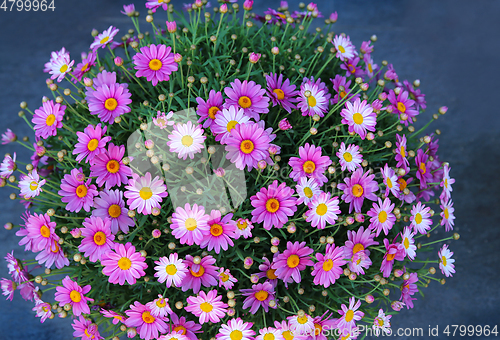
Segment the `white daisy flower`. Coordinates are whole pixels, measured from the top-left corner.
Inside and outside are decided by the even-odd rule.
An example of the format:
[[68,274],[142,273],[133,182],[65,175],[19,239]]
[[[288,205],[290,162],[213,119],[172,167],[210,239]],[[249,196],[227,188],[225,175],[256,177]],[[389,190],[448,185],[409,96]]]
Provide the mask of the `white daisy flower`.
[[415,234],[411,232],[411,228],[409,227],[405,227],[402,236],[402,243],[404,247],[406,255],[407,256],[413,261],[416,255],[416,247],[414,244],[414,240],[413,238]]
[[172,286],[180,287],[183,279],[184,279],[188,271],[187,266],[183,263],[183,259],[179,259],[179,258],[177,253],[170,254],[168,258],[164,256],[159,258],[159,261],[154,261],[157,266],[153,268],[157,271],[153,276],[158,277],[158,282],[162,283],[166,281],[166,285],[168,288]]
[[443,246],[438,253],[439,259],[439,266],[443,274],[447,277],[452,276],[453,273],[455,273],[454,265],[452,264],[456,261],[450,257],[454,256],[452,252],[448,249],[448,245],[444,244]]
[[427,207],[419,202],[418,201],[417,205],[412,207],[410,219],[412,228],[413,226],[415,233],[419,232],[422,234],[426,234],[428,229],[430,231],[432,221],[430,218],[430,207]]
[[225,108],[219,113],[215,116],[215,120],[211,126],[212,133],[216,135],[215,140],[221,142],[221,144],[224,144],[226,140],[230,135],[231,130],[238,124],[246,123],[251,119],[244,114],[244,110],[235,106],[228,107],[230,108]]
[[251,329],[253,324],[248,322],[244,322],[241,318],[237,318],[229,320],[227,324],[222,324],[217,337],[218,340],[233,340],[237,339],[242,340],[254,340],[255,331]]
[[373,326],[374,333],[378,336],[382,333],[383,336],[387,335],[391,335],[391,333],[390,326],[391,328],[390,320],[392,316],[390,315],[385,315],[383,309],[379,309],[379,312],[377,317],[375,317]]
[[336,35],[332,43],[337,51],[336,56],[338,58],[342,61],[353,58],[356,54],[355,49],[348,36],[347,37],[340,35]]
[[45,64],[45,72],[51,73],[51,79],[57,79],[57,82],[61,82],[64,78],[68,72],[70,72],[74,63],[74,60],[71,60],[69,53],[58,53],[56,58],[51,60]]
[[171,135],[168,135],[169,140],[167,143],[170,149],[170,152],[175,152],[178,154],[178,158],[185,160],[188,156],[192,159],[194,158],[194,154],[199,153],[204,147],[204,141],[207,137],[203,135],[204,131],[199,125],[194,125],[190,120],[186,123],[179,123],[174,126],[174,129]]
[[104,48],[105,46],[113,41],[114,36],[118,33],[119,29],[116,28],[112,26],[111,25],[108,29],[99,34],[95,37],[95,41],[90,45],[90,49],[94,51],[98,49],[100,47]]
[[297,201],[297,205],[303,203],[307,205],[317,196],[322,192],[317,182],[313,178],[301,177],[296,187],[296,190],[300,198]]
[[168,304],[169,299],[168,298],[164,298],[163,296],[159,294],[157,299],[153,300],[145,305],[151,309],[151,315],[155,317],[164,317],[168,314],[172,314],[172,310]]
[[255,340],[285,340],[283,336],[281,331],[275,328],[271,327],[267,327],[259,330],[259,335],[255,337]]
[[346,147],[343,141],[340,146],[339,150],[336,154],[340,161],[341,169],[343,171],[347,170],[350,172],[354,171],[357,167],[361,167],[361,165],[363,158],[359,150],[359,146],[355,145],[356,144],[351,144]]
[[246,239],[252,236],[252,232],[251,231],[253,228],[251,221],[247,219],[239,218],[236,222],[237,229],[235,231],[236,234],[235,239],[237,239],[242,236]]
[[25,199],[29,199],[38,196],[42,190],[42,186],[46,183],[45,179],[41,180],[35,168],[27,175],[23,175],[22,179],[18,185],[20,188],[21,194]]
[[387,163],[386,163],[384,167],[385,168],[381,168],[381,172],[383,177],[383,182],[386,186],[385,196],[388,197],[390,191],[395,197],[399,197],[400,193],[400,187],[398,182],[398,178],[393,169],[389,167]]
[[311,223],[312,227],[316,227],[319,229],[323,229],[326,227],[326,223],[334,224],[338,217],[341,212],[339,208],[339,202],[338,197],[331,198],[331,194],[322,192],[317,196],[308,204],[309,209],[306,213],[306,221]]
[[312,317],[306,314],[302,316],[294,315],[287,318],[290,328],[294,335],[307,335],[314,334],[315,327]]

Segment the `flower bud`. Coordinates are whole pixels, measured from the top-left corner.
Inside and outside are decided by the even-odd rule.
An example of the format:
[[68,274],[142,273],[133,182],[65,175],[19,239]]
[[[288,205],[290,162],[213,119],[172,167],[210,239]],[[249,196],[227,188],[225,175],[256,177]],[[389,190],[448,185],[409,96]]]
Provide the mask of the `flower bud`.
[[167,31],[170,33],[175,33],[177,30],[177,25],[175,21],[169,22],[170,21],[166,21]]
[[224,4],[221,5],[219,9],[220,13],[224,14],[227,13],[228,9],[227,6],[228,5],[224,3]]
[[249,61],[254,64],[258,62],[261,56],[261,54],[256,53],[252,52],[249,57]]
[[183,58],[181,54],[177,53],[175,53],[174,56],[174,61],[178,63],[180,63],[181,62]]
[[336,11],[332,13],[331,13],[329,17],[329,19],[331,23],[335,23],[338,19],[338,15]]
[[243,6],[244,10],[248,11],[252,10],[254,1],[252,0],[245,0],[243,4]]
[[118,56],[114,58],[114,61],[115,65],[119,67],[123,65],[123,59],[120,57]]

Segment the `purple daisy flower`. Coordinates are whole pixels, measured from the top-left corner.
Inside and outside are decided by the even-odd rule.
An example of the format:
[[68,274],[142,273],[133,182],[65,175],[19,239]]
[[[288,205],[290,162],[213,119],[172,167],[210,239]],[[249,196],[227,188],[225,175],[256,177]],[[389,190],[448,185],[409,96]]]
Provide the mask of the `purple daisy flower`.
[[110,225],[110,221],[106,219],[104,221],[99,217],[92,216],[89,218],[85,218],[83,223],[84,228],[81,229],[81,237],[83,238],[80,245],[78,246],[78,250],[83,253],[86,258],[87,256],[92,263],[102,259],[102,256],[114,248],[115,244],[113,241],[115,237],[111,232]]
[[400,301],[402,300],[405,305],[406,305],[407,309],[413,308],[414,306],[412,301],[417,299],[410,297],[413,295],[417,292],[419,291],[417,286],[417,282],[419,281],[417,273],[409,273],[410,276],[408,280],[404,280],[402,285],[401,286],[401,294]]
[[0,165],[0,177],[3,178],[7,178],[11,176],[13,172],[17,169],[17,166],[15,162],[16,160],[16,153],[14,153],[14,157],[12,158],[8,153],[5,157]]
[[391,204],[390,198],[385,198],[383,202],[379,197],[378,200],[378,204],[373,202],[373,207],[366,214],[371,217],[370,222],[369,228],[377,230],[376,231],[377,238],[382,230],[386,236],[388,233],[392,228],[396,220],[395,216],[392,212],[396,204]]
[[123,184],[127,184],[128,178],[132,176],[132,171],[128,166],[124,165],[122,161],[125,151],[125,145],[116,146],[112,143],[110,143],[107,150],[97,155],[93,160],[90,169],[91,170],[90,177],[97,177],[96,182],[99,187],[102,187],[104,183],[107,190],[116,185],[120,186]]
[[348,262],[342,258],[344,257],[343,251],[343,247],[335,247],[335,244],[327,244],[325,254],[316,253],[316,258],[318,262],[314,264],[314,269],[311,274],[314,278],[314,284],[318,285],[322,285],[326,288],[335,283],[336,280],[342,275],[343,271],[341,267]]
[[79,212],[82,208],[88,213],[93,205],[93,199],[98,193],[95,185],[91,184],[91,179],[89,178],[85,182],[85,176],[82,171],[82,167],[78,169],[73,169],[70,174],[66,174],[61,181],[60,190],[58,194],[62,196],[61,201],[68,204],[66,206],[66,210],[73,212]]
[[196,100],[198,104],[197,109],[197,113],[200,117],[198,121],[200,123],[205,120],[203,124],[203,129],[211,126],[215,119],[217,114],[222,111],[223,105],[223,100],[221,92],[215,92],[215,90],[211,90],[209,93],[209,97],[207,101],[206,101],[200,97],[197,97]]
[[259,223],[263,222],[264,229],[269,230],[273,227],[280,228],[288,221],[288,217],[293,215],[297,211],[296,198],[292,197],[294,190],[287,186],[286,183],[281,183],[278,187],[278,182],[276,179],[268,188],[262,187],[258,193],[250,198],[252,206],[255,208],[252,212],[252,223]]
[[338,188],[344,191],[341,199],[350,204],[349,209],[349,213],[351,213],[354,207],[355,212],[360,213],[365,198],[376,201],[378,197],[373,193],[379,190],[377,182],[374,180],[375,174],[370,175],[368,171],[364,173],[362,168],[357,168],[352,174],[350,178],[348,177],[344,178],[345,183],[339,183]]
[[389,167],[387,163],[386,163],[382,169],[381,167],[381,172],[383,179],[383,183],[384,183],[386,187],[385,196],[388,197],[390,192],[396,197],[399,197],[399,194],[400,188],[397,182],[398,178],[393,169]]
[[134,220],[128,216],[128,210],[125,206],[125,203],[123,197],[123,192],[118,189],[114,190],[104,190],[99,193],[99,196],[94,199],[94,209],[91,216],[95,216],[110,220],[111,223],[110,228],[112,233],[115,234],[120,230],[127,235],[129,228],[135,225]]
[[358,134],[364,140],[367,134],[367,130],[372,132],[375,131],[376,121],[376,115],[371,105],[367,104],[366,99],[361,102],[358,97],[352,104],[349,100],[345,104],[345,108],[341,111],[340,115],[343,117],[341,123],[344,124],[348,124],[348,130],[351,134],[353,132]]
[[102,86],[96,87],[96,90],[92,92],[87,92],[87,99],[90,113],[94,115],[98,115],[98,118],[103,122],[112,124],[115,118],[131,111],[131,109],[128,105],[132,103],[131,94],[127,88],[121,84],[113,84],[109,85],[103,84]]
[[387,250],[382,261],[380,270],[383,274],[383,277],[389,277],[392,271],[395,260],[399,261],[403,261],[406,255],[406,251],[404,246],[400,243],[394,243],[390,244],[388,240],[384,237],[384,245]]
[[348,77],[352,75],[355,77],[362,77],[365,73],[361,67],[358,67],[358,62],[359,64],[360,58],[358,57],[354,57],[354,58],[346,60],[344,60],[344,63],[340,65],[340,68],[346,71],[346,77]]
[[182,283],[181,288],[184,292],[192,288],[195,294],[199,293],[202,283],[204,287],[217,286],[218,282],[218,267],[215,266],[216,260],[210,255],[202,257],[200,264],[195,264],[193,256],[187,254],[184,263],[187,267],[188,265],[189,270],[186,274],[186,276]]
[[426,105],[425,94],[421,93],[420,89],[415,89],[413,85],[408,82],[408,80],[403,80],[403,85],[409,93],[409,97],[414,100],[415,100],[416,108],[417,112],[421,107],[424,111],[426,109]]
[[147,7],[145,8],[151,9],[154,14],[158,8],[161,7],[166,11],[167,9],[168,11],[168,1],[164,0],[155,0],[153,1],[147,1],[145,5]]
[[397,139],[396,146],[396,152],[395,159],[397,163],[396,167],[405,169],[405,172],[408,173],[409,169],[409,162],[407,158],[406,158],[408,154],[406,150],[407,146],[407,140],[405,135],[403,134],[402,138],[399,134],[396,134]]
[[6,131],[6,132],[1,135],[2,141],[2,145],[8,144],[16,141],[17,140],[17,136],[16,135],[12,130],[8,128]]
[[328,167],[332,162],[328,156],[322,156],[322,148],[306,143],[304,147],[299,147],[299,157],[290,157],[289,164],[292,168],[292,171],[289,176],[295,181],[298,182],[300,178],[305,177],[314,179],[320,186],[328,181],[328,180],[324,173]]
[[313,254],[313,249],[306,246],[306,242],[295,242],[292,244],[289,240],[287,243],[287,249],[282,253],[276,256],[276,258],[272,266],[273,269],[276,269],[275,275],[281,280],[285,281],[285,285],[287,288],[287,282],[290,277],[296,282],[301,283],[301,276],[300,271],[305,270],[307,266],[313,266],[314,264],[309,255]]
[[236,222],[232,220],[233,214],[230,213],[222,217],[220,210],[212,210],[208,222],[209,230],[203,231],[203,239],[200,245],[201,248],[207,248],[208,252],[214,249],[215,253],[219,254],[222,248],[223,250],[227,250],[229,246],[234,246],[232,239],[236,237],[235,231],[236,229]]
[[91,70],[91,67],[96,65],[95,61],[96,59],[96,54],[92,52],[87,55],[83,56],[82,57],[82,62],[78,64],[77,65],[73,73],[73,81],[75,84],[79,81],[81,81],[84,75]]
[[94,42],[90,45],[90,49],[94,51],[96,51],[99,47],[103,48],[112,42],[114,37],[119,31],[120,30],[112,26],[109,27],[109,28],[96,36]]
[[[275,300],[275,292],[273,286],[268,282],[253,285],[251,289],[241,289],[240,291],[246,298],[243,303],[243,309],[246,309],[250,307],[250,313],[255,314],[257,310],[261,307],[263,308],[265,312],[269,312],[269,303],[271,300]],[[275,306],[271,308],[277,308],[276,304]]]
[[78,143],[76,144],[72,154],[77,155],[76,160],[79,162],[85,158],[86,158],[85,162],[91,161],[97,155],[105,151],[106,143],[113,139],[109,136],[104,137],[107,130],[107,126],[102,127],[100,122],[96,127],[89,125],[85,128],[83,132],[77,131]]
[[65,113],[66,106],[58,103],[54,103],[54,101],[50,100],[45,102],[44,102],[40,108],[35,110],[34,114],[31,121],[35,125],[34,128],[36,137],[39,137],[45,139],[51,136],[57,136],[57,129],[62,127],[63,125],[62,121]]
[[418,169],[416,173],[416,176],[420,182],[420,188],[422,189],[427,187],[427,182],[431,182],[432,180],[432,174],[427,167],[427,163],[429,156],[422,149],[418,149],[417,151],[417,155],[415,158],[415,162]]
[[85,296],[85,294],[89,293],[92,287],[89,285],[82,287],[75,281],[74,281],[67,275],[62,281],[63,286],[56,286],[55,300],[62,304],[60,305],[70,304],[72,308],[72,311],[75,316],[79,316],[82,314],[90,314],[90,309],[88,305],[89,302],[94,302],[94,299]]
[[175,61],[170,46],[162,45],[156,45],[152,44],[149,46],[145,46],[140,49],[140,52],[133,56],[133,61],[135,65],[136,73],[136,77],[146,77],[147,81],[151,81],[153,86],[157,85],[159,81],[168,81],[170,74],[178,69],[178,65]]
[[413,123],[413,118],[417,116],[420,113],[413,107],[415,104],[415,100],[408,99],[409,95],[408,91],[401,90],[397,97],[394,90],[390,90],[389,94],[387,99],[390,101],[392,109],[393,109],[392,113],[398,114],[402,124],[405,124],[407,127],[409,123]]
[[297,107],[293,103],[299,101],[295,98],[298,94],[300,92],[296,90],[296,86],[290,83],[290,79],[283,80],[283,76],[281,73],[278,78],[276,74],[271,73],[270,75],[266,75],[267,87],[267,94],[271,101],[273,106],[280,105],[285,110],[289,113]]
[[333,89],[338,93],[333,97],[332,102],[333,104],[337,103],[345,98],[350,101],[354,101],[355,99],[359,98],[359,94],[354,95],[353,93],[349,93],[350,91],[349,87],[351,83],[351,80],[347,81],[346,77],[340,75],[336,75],[334,79],[330,79],[331,82],[332,80],[333,85]]
[[247,80],[242,82],[238,79],[234,79],[236,80],[229,85],[232,87],[227,87],[223,90],[228,97],[224,105],[225,109],[231,106],[235,106],[244,110],[245,114],[251,118],[255,119],[256,121],[260,120],[260,114],[267,113],[269,112],[269,99],[266,95],[265,97],[266,91],[253,81],[248,82]]
[[226,158],[232,162],[238,169],[243,170],[246,166],[249,171],[258,167],[257,163],[261,160],[265,160],[269,164],[273,164],[269,154],[268,149],[272,140],[268,132],[255,123],[247,122],[248,123],[237,124],[231,131],[231,136],[228,137],[226,141],[227,144],[225,148],[227,153]]

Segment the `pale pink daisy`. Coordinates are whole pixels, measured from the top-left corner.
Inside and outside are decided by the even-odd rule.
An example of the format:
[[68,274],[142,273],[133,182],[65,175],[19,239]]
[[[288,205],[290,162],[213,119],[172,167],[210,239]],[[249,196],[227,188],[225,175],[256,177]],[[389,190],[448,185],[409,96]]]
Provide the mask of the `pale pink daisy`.
[[7,129],[6,132],[1,135],[2,143],[2,145],[8,144],[16,141],[17,140],[17,136],[16,135],[11,129]]
[[152,118],[153,122],[153,124],[163,130],[169,126],[173,126],[175,124],[174,120],[169,120],[173,117],[174,113],[175,112],[171,111],[166,115],[164,112],[158,111],[157,112],[157,116]]
[[101,309],[101,313],[104,317],[113,319],[112,322],[115,326],[116,325],[121,322],[121,323],[125,323],[126,319],[126,317],[111,310],[109,310]]
[[22,175],[18,185],[20,189],[20,193],[25,199],[29,199],[37,196],[43,191],[42,187],[46,182],[45,178],[41,180],[38,174],[36,169],[34,169],[27,175]]
[[201,330],[201,326],[193,321],[187,321],[185,317],[178,317],[174,312],[170,316],[170,331],[180,333],[186,336],[191,340],[199,340],[195,333],[201,333],[200,328]]
[[372,327],[376,336],[378,337],[381,333],[384,336],[388,336],[392,335],[391,332],[392,332],[390,328],[391,326],[390,320],[392,316],[393,315],[385,315],[383,309],[379,309],[378,315],[374,319],[373,325]]
[[336,223],[335,222],[338,218],[337,214],[341,213],[339,206],[339,201],[337,196],[331,198],[331,193],[327,193],[321,192],[319,195],[315,196],[312,200],[308,205],[309,209],[305,214],[307,222],[311,222],[311,226],[320,229],[324,229],[327,223],[331,225]]
[[317,183],[313,178],[301,177],[298,182],[296,186],[296,190],[299,196],[296,203],[297,205],[303,203],[307,205],[317,196],[322,193],[322,192]]
[[[6,296],[6,300],[8,300],[12,301],[14,296],[15,291],[17,287],[16,283],[14,281],[3,278],[0,281],[0,286],[2,290],[2,295]],[[51,306],[49,304],[49,312],[50,310]],[[43,321],[40,321],[43,323],[44,319]],[[38,317],[38,312],[37,315]]]
[[287,287],[287,282],[290,277],[297,283],[301,283],[301,276],[300,272],[306,269],[307,266],[313,266],[313,262],[309,256],[313,253],[313,249],[306,246],[306,242],[293,242],[287,241],[287,249],[282,253],[276,256],[275,262],[272,264],[272,269],[276,269],[275,275],[280,279],[284,280]]
[[449,173],[451,169],[448,164],[444,164],[443,169],[443,177],[441,182],[439,186],[443,188],[442,194],[440,195],[440,199],[443,201],[448,201],[451,197],[451,192],[453,191],[451,185],[455,183],[455,179],[451,178],[450,177]]
[[146,77],[147,81],[151,81],[153,86],[157,86],[158,82],[167,81],[170,79],[170,74],[178,69],[178,63],[174,60],[174,56],[171,52],[171,47],[162,44],[158,45],[151,44],[151,45],[141,47],[140,52],[134,55],[133,58],[134,67],[137,71],[135,76],[140,77]]
[[290,329],[294,334],[301,335],[314,334],[314,328],[315,330],[313,319],[310,315],[306,314],[302,316],[294,315],[287,317],[288,322]]
[[286,340],[283,336],[281,331],[275,328],[271,327],[267,327],[265,328],[259,329],[259,335],[255,337],[255,340]]
[[168,328],[168,318],[164,317],[154,317],[151,313],[151,309],[145,305],[143,305],[139,302],[135,301],[133,305],[130,305],[130,309],[125,311],[125,312],[128,317],[125,323],[127,327],[135,327],[141,339],[148,340],[153,339],[157,339],[159,335],[167,332]]
[[103,275],[109,276],[109,283],[124,285],[125,281],[126,281],[131,285],[135,284],[137,279],[145,275],[144,270],[149,266],[145,263],[145,259],[140,252],[136,252],[136,248],[128,241],[125,245],[121,244],[116,244],[114,251],[108,252],[102,256],[101,263],[104,267],[102,270]]
[[217,290],[210,290],[207,295],[203,290],[196,296],[191,296],[187,298],[188,305],[185,310],[192,313],[199,318],[201,324],[208,322],[218,323],[221,319],[225,317],[227,310],[228,305],[221,301],[222,300],[222,296],[217,295]]
[[85,294],[89,293],[91,289],[91,285],[88,285],[81,287],[67,275],[62,281],[62,286],[56,286],[55,300],[59,302],[62,306],[68,303],[71,305],[73,314],[76,316],[80,316],[82,314],[90,314],[90,309],[87,302],[93,302],[94,300],[85,296]]
[[385,198],[383,202],[379,197],[378,199],[378,204],[374,202],[371,209],[366,214],[371,217],[370,222],[369,228],[375,230],[377,238],[382,230],[384,233],[387,236],[396,221],[396,217],[392,212],[396,204],[391,204],[390,198]]
[[432,220],[430,219],[431,215],[429,211],[430,211],[430,207],[427,207],[420,202],[418,202],[416,206],[414,205],[412,206],[410,219],[411,225],[414,229],[416,234],[418,231],[422,234],[426,234],[431,228]]
[[225,269],[223,267],[219,268],[219,287],[223,287],[227,290],[231,289],[238,280],[231,274],[229,269]]
[[128,216],[128,210],[125,206],[125,203],[123,199],[123,192],[118,189],[114,190],[104,190],[100,191],[99,196],[95,197],[94,202],[94,209],[92,212],[92,216],[96,216],[110,221],[111,223],[110,227],[113,234],[117,234],[119,230],[126,234],[128,233],[130,227],[135,225],[134,219]]
[[343,141],[340,146],[339,150],[336,154],[339,159],[339,162],[341,166],[341,170],[344,171],[347,169],[350,172],[354,171],[357,167],[361,167],[361,165],[363,158],[359,150],[359,145],[351,144],[346,147]]
[[381,172],[383,179],[383,183],[384,183],[386,187],[385,196],[388,197],[390,192],[396,197],[400,197],[400,187],[398,184],[398,178],[393,169],[389,167],[387,163],[386,163],[382,169],[381,167]]
[[241,218],[239,218],[236,222],[235,236],[235,240],[242,236],[246,239],[252,236],[252,234],[251,230],[253,229],[253,225],[250,220]]
[[76,155],[76,161],[79,162],[86,158],[85,161],[86,162],[92,161],[95,156],[105,151],[106,144],[110,141],[112,137],[108,136],[104,137],[107,130],[107,126],[101,127],[101,122],[95,126],[89,125],[84,129],[84,132],[77,131],[76,133],[78,137],[78,143],[76,144],[72,154]]
[[200,245],[201,248],[207,248],[208,251],[214,250],[218,255],[221,251],[221,248],[226,251],[229,246],[233,247],[235,243],[231,240],[235,238],[236,223],[232,219],[233,214],[229,213],[223,217],[219,210],[212,210],[210,214],[210,218],[207,223],[210,229],[203,231],[203,239]]
[[166,11],[167,9],[168,11],[168,6],[169,0],[153,0],[151,1],[147,1],[145,5],[147,7],[145,8],[151,9],[154,14],[158,8],[161,7]]
[[235,319],[230,319],[227,323],[220,325],[219,332],[216,336],[217,340],[254,340],[255,331],[252,330],[253,323],[249,322],[245,322],[239,317]]
[[40,321],[42,323],[47,319],[52,317],[53,314],[51,310],[52,307],[50,303],[44,302],[41,300],[37,300],[35,307],[31,309],[36,312],[36,316],[41,318]]
[[344,304],[341,305],[341,310],[338,310],[339,314],[343,316],[337,320],[337,328],[341,330],[352,330],[356,325],[356,321],[360,320],[364,317],[364,313],[358,310],[361,305],[361,300],[356,301],[355,297],[349,297],[349,308]]
[[155,261],[156,266],[153,269],[157,272],[153,275],[158,278],[158,282],[162,283],[166,282],[167,289],[173,285],[177,287],[180,287],[188,271],[186,264],[184,264],[183,260],[179,258],[177,253],[171,253],[168,258],[166,256],[160,257],[158,261]]
[[373,108],[363,99],[362,103],[358,97],[352,104],[349,100],[345,104],[345,108],[341,111],[340,115],[343,117],[341,123],[344,124],[348,124],[348,130],[351,134],[353,132],[358,134],[362,140],[366,139],[367,131],[375,131],[376,121],[376,115],[373,111]]
[[445,231],[448,231],[453,230],[455,215],[454,217],[454,212],[453,203],[451,199],[449,201],[443,202],[443,200],[440,206],[442,210],[441,214],[440,215],[442,219],[440,224],[445,226]]
[[13,172],[17,169],[17,166],[15,162],[16,160],[16,153],[14,153],[14,157],[12,158],[10,154],[6,154],[0,166],[0,177],[3,178],[7,178],[11,176]]
[[151,309],[151,315],[155,317],[163,317],[168,316],[168,314],[172,313],[172,311],[168,303],[169,299],[168,298],[164,298],[160,293],[158,296],[159,297],[154,300],[146,304],[147,307]]
[[211,126],[211,131],[215,136],[215,140],[221,142],[221,144],[225,144],[226,140],[231,136],[231,132],[235,127],[236,125],[246,123],[251,119],[245,115],[243,109],[239,109],[234,106],[230,106],[229,108],[225,108],[220,112],[215,117]]
[[301,111],[303,117],[308,115],[312,117],[316,114],[320,116],[320,117],[324,117],[324,115],[328,110],[329,100],[329,96],[327,92],[326,88],[322,88],[313,82],[311,81],[307,81],[301,85],[297,106]]
[[181,123],[175,124],[172,134],[168,135],[168,139],[167,146],[169,146],[169,151],[177,153],[179,159],[186,160],[188,156],[192,159],[194,158],[194,154],[201,152],[204,147],[204,142],[207,137],[203,135],[204,131],[199,124],[194,124],[189,120],[187,124]]
[[414,260],[414,259],[416,255],[416,251],[417,247],[414,245],[414,241],[413,237],[415,236],[415,233],[412,233],[410,227],[405,227],[402,233],[401,234],[402,240],[402,244],[404,248],[406,255],[410,260]]
[[188,267],[189,271],[187,273],[186,277],[183,281],[181,287],[183,291],[188,291],[186,290],[192,289],[195,294],[199,292],[202,284],[205,287],[217,286],[218,280],[218,268],[214,265],[216,261],[212,256],[208,255],[201,258],[201,262],[195,265],[193,256],[187,255],[184,262]]
[[454,264],[455,260],[451,258],[453,256],[453,252],[452,252],[448,249],[448,245],[444,244],[438,253],[439,261],[439,267],[444,275],[447,277],[451,277],[454,272],[455,274]]
[[166,185],[163,183],[163,179],[160,179],[157,175],[153,180],[150,172],[148,172],[143,176],[133,173],[131,179],[129,179],[128,186],[124,186],[127,191],[125,191],[124,196],[128,198],[127,203],[130,209],[137,209],[137,212],[146,215],[151,214],[153,208],[161,208],[162,199],[168,196]]
[[205,215],[205,210],[203,206],[199,206],[195,203],[191,208],[190,204],[186,202],[184,208],[178,206],[172,216],[172,223],[170,226],[172,230],[172,235],[180,240],[181,244],[193,245],[194,244],[200,245],[203,241],[204,235],[211,229],[208,225],[209,215]]
[[174,332],[160,336],[158,339],[159,340],[189,340],[189,337],[188,337],[180,332],[175,332],[174,330]]
[[109,28],[96,36],[94,42],[90,45],[90,49],[94,51],[98,49],[100,47],[105,48],[105,46],[112,42],[115,35],[118,33],[119,29],[116,28],[112,26],[109,27]]
[[84,256],[89,258],[92,263],[102,259],[103,255],[113,249],[115,245],[113,241],[115,237],[111,232],[110,221],[106,219],[104,221],[99,217],[92,216],[85,219],[83,223],[84,228],[81,229],[81,236],[83,239],[78,247],[79,251],[84,253]]
[[265,95],[266,93],[265,89],[262,89],[261,85],[257,84],[253,81],[244,80],[242,83],[239,79],[236,79],[230,83],[230,87],[226,87],[224,91],[228,98],[227,98],[223,108],[228,108],[232,106],[243,109],[245,115],[256,120],[256,121],[260,120],[260,114],[269,113],[269,98]]
[[52,52],[50,61],[44,65],[45,67],[44,72],[51,74],[51,79],[57,79],[57,82],[61,82],[64,78],[71,70],[71,68],[74,64],[74,60],[70,60],[70,54],[64,50],[64,46],[61,51],[57,52]]
[[57,129],[63,127],[63,122],[62,122],[66,109],[66,105],[62,105],[59,103],[55,103],[52,99],[42,103],[41,107],[35,110],[34,114],[31,120],[34,125],[35,135],[40,138],[45,139],[51,136],[57,136]]
[[358,274],[364,274],[363,268],[368,269],[372,263],[369,257],[370,252],[367,248],[372,245],[378,245],[379,243],[374,240],[375,236],[368,227],[365,231],[363,226],[356,231],[351,230],[347,232],[348,239],[345,243],[344,250],[344,258],[349,259],[348,265],[350,270]]
[[349,36],[346,37],[342,35],[336,35],[333,40],[332,42],[335,47],[336,51],[336,57],[343,61],[347,59],[350,59],[354,57],[356,53],[355,49],[351,41],[350,40]]
[[407,158],[408,153],[407,152],[406,147],[407,149],[407,140],[405,135],[403,134],[402,138],[399,134],[396,134],[397,139],[396,146],[396,154],[395,159],[397,162],[396,167],[405,169],[405,172],[408,173],[409,169],[409,162]]

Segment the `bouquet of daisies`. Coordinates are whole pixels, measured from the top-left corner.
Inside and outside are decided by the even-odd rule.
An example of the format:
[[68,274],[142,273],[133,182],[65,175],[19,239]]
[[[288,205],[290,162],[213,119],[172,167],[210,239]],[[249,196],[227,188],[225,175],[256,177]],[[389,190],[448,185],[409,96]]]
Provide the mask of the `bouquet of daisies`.
[[[75,338],[115,340],[125,334],[130,338],[192,340],[200,338],[230,340],[353,339],[366,335],[365,329],[377,335],[390,333],[390,317],[403,308],[412,308],[417,294],[433,280],[443,283],[433,264],[447,277],[455,273],[451,251],[444,242],[460,238],[457,233],[439,240],[426,240],[436,228],[453,231],[454,220],[450,168],[437,154],[439,130],[426,135],[425,128],[448,110],[442,106],[418,132],[413,124],[427,106],[418,82],[401,81],[392,65],[372,59],[375,35],[356,49],[348,35],[329,32],[338,15],[330,14],[323,28],[309,29],[322,14],[314,3],[300,5],[299,11],[289,11],[286,2],[259,15],[252,12],[253,0],[216,7],[199,0],[176,13],[169,1],[146,1],[150,31],[141,31],[139,14],[132,5],[124,6],[123,13],[131,18],[133,26],[121,39],[115,26],[93,34],[94,40],[78,62],[64,48],[53,53],[44,70],[50,74],[47,84],[55,97],[43,97],[41,106],[31,111],[23,101],[20,115],[35,132],[34,143],[26,137],[19,140],[10,129],[2,135],[3,144],[17,142],[34,152],[30,162],[21,168],[14,155],[6,155],[0,167],[0,185],[17,189],[10,197],[26,206],[21,225],[5,224],[7,230],[14,229],[26,251],[34,253],[34,259],[20,260],[12,252],[5,257],[12,278],[0,281],[3,294],[10,300],[17,289],[24,299],[33,300],[33,312],[43,321],[56,317],[72,317]],[[435,243],[443,243],[438,253],[427,254]],[[169,20],[160,22],[153,17],[163,15]]]

